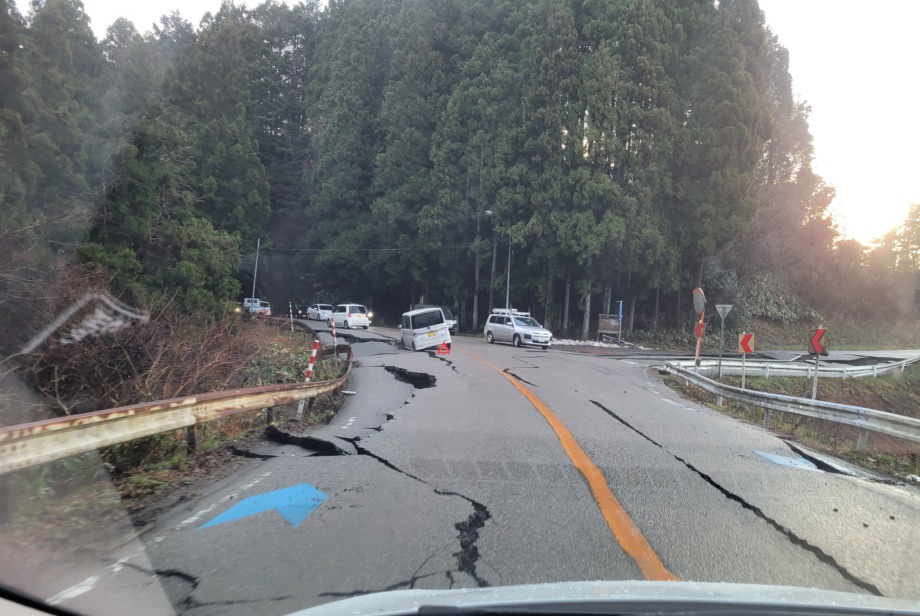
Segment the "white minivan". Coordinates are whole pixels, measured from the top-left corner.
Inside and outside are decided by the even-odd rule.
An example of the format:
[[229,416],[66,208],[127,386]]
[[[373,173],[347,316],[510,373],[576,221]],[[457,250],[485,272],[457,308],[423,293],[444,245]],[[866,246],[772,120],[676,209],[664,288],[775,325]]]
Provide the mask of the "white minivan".
[[369,318],[371,315],[364,305],[354,304],[339,304],[331,314],[329,321],[330,326],[334,323],[336,327],[342,327],[346,329],[361,327],[368,329],[371,323]]
[[451,345],[449,328],[441,308],[422,308],[403,313],[400,326],[402,343],[405,348],[415,351],[433,347],[440,347],[441,343],[446,343],[449,349]]

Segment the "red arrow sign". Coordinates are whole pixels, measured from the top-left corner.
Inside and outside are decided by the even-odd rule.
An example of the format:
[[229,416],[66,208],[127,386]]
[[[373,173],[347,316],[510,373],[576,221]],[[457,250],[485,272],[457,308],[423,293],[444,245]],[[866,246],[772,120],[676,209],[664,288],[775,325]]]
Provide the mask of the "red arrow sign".
[[705,327],[705,324],[701,322],[696,325],[695,330],[695,334],[698,338],[702,338],[703,336],[704,331]]
[[744,353],[753,353],[753,343],[754,333],[743,333],[739,335],[739,350]]
[[826,341],[826,335],[827,331],[826,328],[819,328],[813,332],[812,336],[809,342],[809,350],[810,354],[828,355],[828,347]]

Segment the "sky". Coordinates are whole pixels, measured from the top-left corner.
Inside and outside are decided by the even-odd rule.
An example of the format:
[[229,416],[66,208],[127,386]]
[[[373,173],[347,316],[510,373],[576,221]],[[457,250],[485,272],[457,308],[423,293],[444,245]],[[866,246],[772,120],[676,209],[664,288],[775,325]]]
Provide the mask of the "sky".
[[[920,22],[920,0],[876,0],[870,4],[837,0],[759,0],[768,24],[790,53],[790,68],[796,97],[811,105],[810,125],[815,147],[814,169],[837,191],[831,211],[843,235],[868,245],[904,221],[911,203],[920,203],[920,64],[915,29]],[[82,0],[98,37],[104,37],[106,27],[121,15],[130,19],[140,31],[148,30],[160,15],[177,9],[195,25],[206,11],[217,11],[221,0]]]

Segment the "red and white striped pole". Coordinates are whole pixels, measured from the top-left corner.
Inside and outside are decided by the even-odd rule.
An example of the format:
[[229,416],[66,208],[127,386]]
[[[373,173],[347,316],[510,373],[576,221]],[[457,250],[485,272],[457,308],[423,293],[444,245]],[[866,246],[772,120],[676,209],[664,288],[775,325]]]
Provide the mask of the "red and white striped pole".
[[337,352],[337,343],[336,330],[334,318],[330,319],[332,333],[333,343],[333,348],[334,356],[337,360],[338,357]]
[[[308,365],[305,378],[305,382],[308,383],[312,380],[314,366],[319,346],[319,341],[317,337],[314,341],[309,364]],[[302,419],[304,404],[305,401],[303,399],[299,402],[296,416],[298,421]]]
[[289,300],[289,312],[291,327],[291,331],[294,332],[293,315],[293,311],[291,302]]
[[314,341],[310,359],[306,373],[305,382],[309,383],[312,379],[314,365],[316,358],[319,346],[319,340],[315,339]]

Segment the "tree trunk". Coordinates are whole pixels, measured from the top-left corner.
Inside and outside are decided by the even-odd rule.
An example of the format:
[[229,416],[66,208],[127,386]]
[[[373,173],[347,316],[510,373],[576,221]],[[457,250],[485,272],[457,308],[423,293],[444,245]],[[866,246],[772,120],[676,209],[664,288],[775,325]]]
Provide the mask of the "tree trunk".
[[585,308],[584,312],[582,332],[582,340],[588,340],[588,336],[590,328],[591,308],[591,293],[589,289],[585,294],[584,299],[584,304]]
[[543,310],[544,310],[543,319],[544,325],[548,328],[552,327],[549,321],[549,312],[552,296],[553,280],[553,276],[551,272],[548,272],[547,277],[547,285],[545,294]]
[[653,331],[657,333],[658,327],[659,301],[660,284],[656,284],[655,307],[654,311],[653,326]]
[[681,263],[679,258],[678,263],[678,280],[676,302],[676,320],[675,324],[679,329],[682,325],[680,309],[681,291],[682,286],[681,281]]
[[475,271],[474,276],[474,289],[472,303],[472,331],[478,331],[478,321],[479,307],[478,302],[480,286],[480,265],[479,242],[479,221],[477,217],[477,233],[475,253],[475,263],[474,267]]
[[489,293],[488,308],[490,315],[494,306],[494,286],[497,261],[497,237],[493,236],[493,243],[492,260]]
[[[463,298],[461,302],[460,309],[460,319],[459,323],[463,325],[466,321],[467,298]],[[475,303],[475,295],[474,297],[474,305]],[[474,331],[475,329],[475,323],[474,324]],[[475,321],[475,315],[473,320]]]
[[[483,152],[480,146],[479,177],[479,193],[477,199],[476,222],[476,242],[474,250],[475,254],[474,272],[474,290],[472,306],[472,329],[475,333],[478,329],[479,303],[480,277],[480,255],[482,191],[483,173]],[[468,183],[469,179],[467,177],[467,202],[469,201],[468,190]]]
[[630,313],[629,322],[629,333],[632,334],[633,332],[635,311],[636,303],[636,299],[634,295],[631,301]]
[[611,301],[612,297],[612,289],[609,285],[605,288],[604,303],[604,314],[610,314]]
[[571,281],[571,277],[569,274],[566,278],[564,303],[563,312],[563,332],[568,334],[569,328],[569,309],[570,299]]

